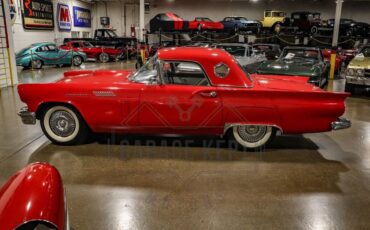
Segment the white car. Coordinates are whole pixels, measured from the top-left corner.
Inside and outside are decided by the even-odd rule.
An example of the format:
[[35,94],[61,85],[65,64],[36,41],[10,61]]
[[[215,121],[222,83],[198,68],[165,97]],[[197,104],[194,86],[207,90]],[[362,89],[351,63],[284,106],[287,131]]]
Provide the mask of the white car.
[[232,43],[220,43],[222,44],[218,44],[214,47],[218,48],[223,49],[235,57],[238,62],[239,62],[241,66],[246,66],[257,63],[260,63],[267,60],[265,54],[259,53],[258,54],[257,50],[254,50],[252,46],[246,44]]

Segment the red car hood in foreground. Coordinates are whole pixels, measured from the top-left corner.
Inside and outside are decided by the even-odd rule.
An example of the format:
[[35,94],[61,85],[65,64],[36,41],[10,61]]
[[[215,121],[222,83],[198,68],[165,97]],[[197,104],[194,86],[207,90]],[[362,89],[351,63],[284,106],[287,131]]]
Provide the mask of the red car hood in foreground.
[[128,76],[134,71],[130,70],[81,70],[77,71],[68,71],[64,73],[64,78],[61,79],[56,82],[58,82],[62,83],[63,82],[67,83],[71,82],[76,83],[95,83],[93,84],[105,82],[108,83],[112,83],[119,80],[122,84],[122,82],[127,82],[128,80]]
[[34,163],[23,169],[10,178],[0,190],[0,228],[3,230],[11,230],[24,225],[34,223],[51,225],[53,227],[60,230],[64,230],[67,224],[66,221],[66,215],[63,184],[61,178],[55,167],[45,163]]

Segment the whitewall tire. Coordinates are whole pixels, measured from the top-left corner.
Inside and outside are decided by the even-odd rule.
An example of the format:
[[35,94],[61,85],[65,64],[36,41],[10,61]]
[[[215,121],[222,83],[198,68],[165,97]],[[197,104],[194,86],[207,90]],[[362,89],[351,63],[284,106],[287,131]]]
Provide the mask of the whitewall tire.
[[263,147],[274,137],[275,133],[275,132],[274,128],[270,126],[248,125],[238,125],[240,126],[236,126],[232,127],[232,136],[235,140],[240,146],[241,147],[247,149],[258,149]]
[[53,143],[62,145],[66,145],[81,144],[87,141],[88,135],[88,128],[81,116],[73,109],[69,107],[62,105],[55,105],[45,109],[40,121],[42,129],[44,133]]

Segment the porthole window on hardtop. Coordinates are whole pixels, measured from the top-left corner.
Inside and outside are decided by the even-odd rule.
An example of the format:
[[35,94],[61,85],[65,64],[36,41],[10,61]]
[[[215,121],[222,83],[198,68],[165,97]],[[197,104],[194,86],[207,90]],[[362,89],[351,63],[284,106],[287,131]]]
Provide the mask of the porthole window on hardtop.
[[214,68],[214,72],[217,77],[223,78],[227,77],[230,71],[230,69],[227,65],[223,63],[221,63],[217,64]]

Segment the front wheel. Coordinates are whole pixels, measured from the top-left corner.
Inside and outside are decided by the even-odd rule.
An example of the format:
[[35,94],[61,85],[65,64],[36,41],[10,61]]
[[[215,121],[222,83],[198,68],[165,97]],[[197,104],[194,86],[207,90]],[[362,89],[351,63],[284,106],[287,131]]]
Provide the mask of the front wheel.
[[41,69],[43,65],[43,62],[40,60],[33,60],[31,63],[32,68],[35,69]]
[[75,66],[80,66],[81,65],[83,61],[81,56],[74,56],[72,60],[72,64]]
[[89,137],[89,129],[85,122],[79,113],[73,109],[69,107],[61,105],[52,106],[45,109],[40,120],[42,130],[49,140],[56,144],[61,145],[68,145],[81,144],[86,143]]
[[240,125],[238,126],[234,126],[232,129],[232,136],[239,145],[241,148],[249,150],[255,150],[260,149],[266,145],[275,136],[275,132],[274,128],[270,126],[248,125]]
[[100,53],[98,58],[101,63],[107,63],[109,60],[109,55],[106,53]]

